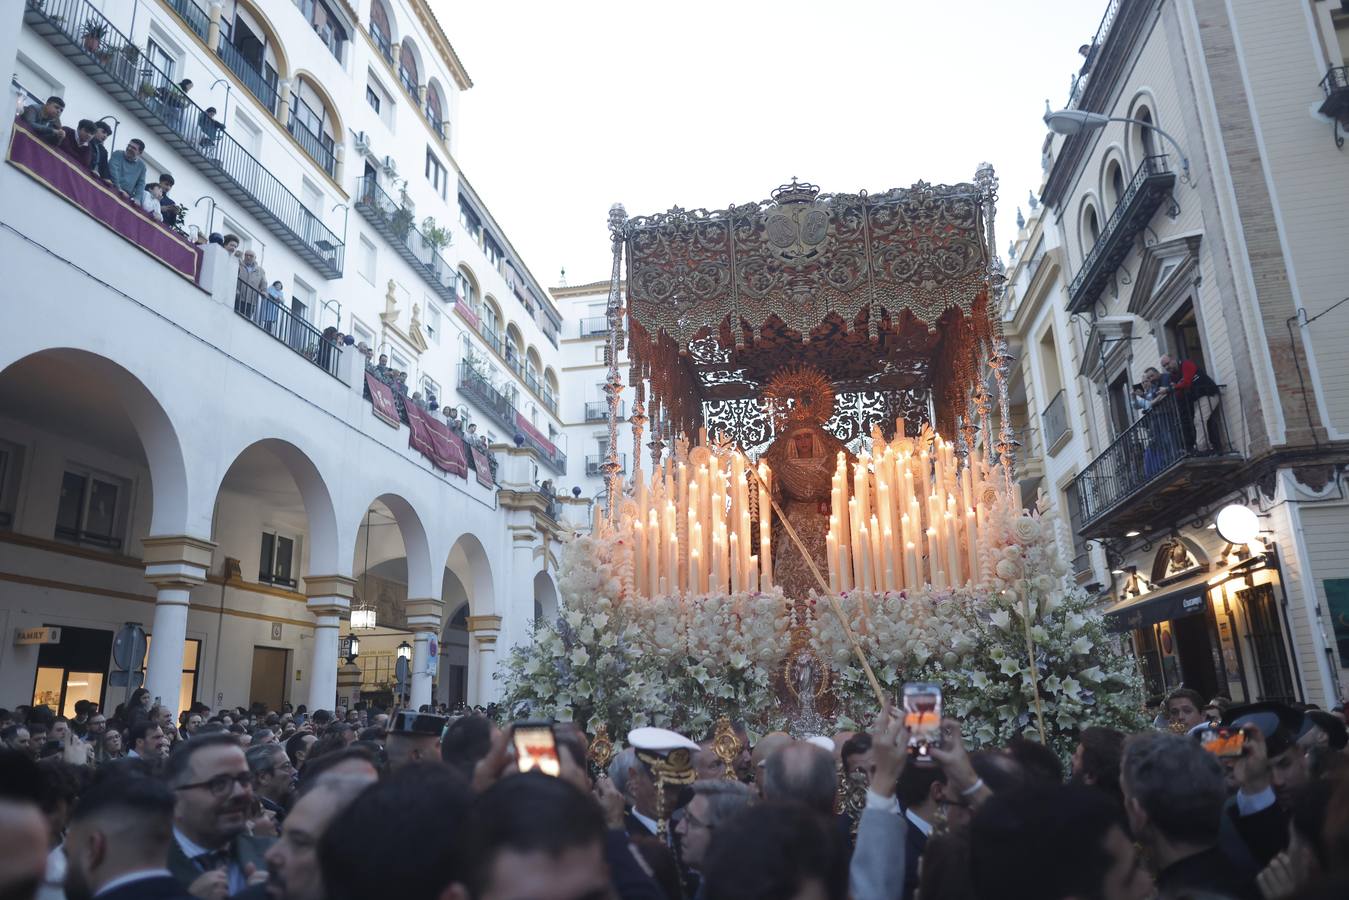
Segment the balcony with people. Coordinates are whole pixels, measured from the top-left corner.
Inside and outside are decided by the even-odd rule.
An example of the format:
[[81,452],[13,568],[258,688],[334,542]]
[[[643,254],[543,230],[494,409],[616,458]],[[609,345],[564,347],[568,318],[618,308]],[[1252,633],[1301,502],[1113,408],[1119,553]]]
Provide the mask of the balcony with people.
[[324,276],[337,279],[343,271],[344,241],[327,228],[316,213],[308,209],[268,168],[229,134],[212,107],[202,108],[191,99],[191,79],[174,80],[94,6],[85,0],[27,0],[23,22],[65,55],[80,70],[144,123],[154,138],[186,160]]
[[277,115],[279,103],[279,77],[276,69],[262,57],[263,46],[239,47],[233,41],[233,37],[222,32],[216,50],[220,59],[245,87],[273,116]]
[[492,377],[483,364],[474,359],[459,364],[458,389],[468,400],[512,436],[517,446],[528,446],[548,468],[562,476],[566,471],[566,455],[553,440],[541,433],[518,409],[512,396],[495,385]]
[[[1177,177],[1170,168],[1165,153],[1146,156],[1129,180],[1119,185],[1114,209],[1103,228],[1097,228],[1095,208],[1089,209],[1085,237],[1092,239],[1091,246],[1069,288],[1068,312],[1077,313],[1089,309],[1112,282],[1115,273],[1133,248],[1137,235],[1147,227],[1156,211],[1170,195]],[[1178,210],[1172,198],[1172,211]]]
[[1146,380],[1133,386],[1133,399],[1140,416],[1076,477],[1075,484],[1081,515],[1080,533],[1087,538],[1111,537],[1147,531],[1158,525],[1196,516],[1205,504],[1229,491],[1233,473],[1247,463],[1233,440],[1222,388],[1192,362],[1162,357],[1164,372],[1150,369]]
[[425,217],[420,228],[415,223],[415,215],[408,205],[405,193],[401,202],[389,196],[379,184],[377,173],[368,170],[358,183],[355,208],[390,244],[394,249],[427,283],[445,301],[456,305],[456,311],[477,328],[477,317],[465,302],[465,309],[458,308],[464,301],[456,289],[457,272],[440,253],[441,249],[450,243],[450,230],[438,226],[431,217]]

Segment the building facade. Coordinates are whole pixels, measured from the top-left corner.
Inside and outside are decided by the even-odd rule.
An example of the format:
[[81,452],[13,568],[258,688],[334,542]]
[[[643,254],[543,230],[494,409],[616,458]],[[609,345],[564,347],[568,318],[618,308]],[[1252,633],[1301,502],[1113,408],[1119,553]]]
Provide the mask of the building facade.
[[[1252,0],[1111,1],[1074,82],[1065,108],[1122,119],[1046,140],[1042,191],[1014,244],[1003,323],[1019,349],[1020,419],[1040,460],[1023,473],[1023,493],[1068,520],[1081,581],[1100,592],[1112,627],[1131,641],[1150,689],[1157,695],[1181,685],[1238,701],[1285,699],[1330,706],[1343,696],[1349,654],[1349,501],[1345,468],[1349,450],[1349,368],[1338,349],[1349,335],[1349,304],[1339,307],[1349,270],[1334,223],[1349,201],[1349,181],[1339,137],[1349,100],[1344,77],[1349,17],[1332,2],[1263,3]],[[1217,516],[1226,507],[1245,507],[1259,525],[1251,541],[1235,543]],[[1170,393],[1153,394],[1147,370],[1166,371],[1166,357],[1176,365]]]
[[[0,57],[10,67],[15,108],[63,97],[63,125],[101,119],[114,128],[108,151],[142,141],[149,182],[168,172],[184,216],[174,229],[152,221],[25,123],[3,122],[7,165],[0,165],[0,252],[12,262],[0,314],[0,705],[46,702],[65,712],[80,698],[115,706],[140,679],[166,705],[333,704],[354,610],[361,610],[358,655],[342,692],[392,700],[400,644],[410,651],[405,693],[413,704],[491,701],[496,653],[531,637],[531,620],[555,610],[554,576],[564,517],[544,483],[567,472],[559,379],[561,316],[455,162],[459,95],[473,85],[426,0],[344,0],[100,3],[83,0],[23,0],[0,12]],[[213,232],[237,236],[263,271],[246,270],[220,246],[192,240]],[[113,654],[113,635],[130,622],[149,634],[145,656]]]

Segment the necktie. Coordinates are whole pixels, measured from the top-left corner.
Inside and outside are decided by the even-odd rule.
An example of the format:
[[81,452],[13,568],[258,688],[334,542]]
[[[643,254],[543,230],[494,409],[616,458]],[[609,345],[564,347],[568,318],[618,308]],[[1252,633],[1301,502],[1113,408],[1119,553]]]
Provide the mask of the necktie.
[[200,867],[201,872],[208,872],[228,865],[230,861],[230,855],[228,849],[222,849],[201,854],[193,857],[193,862]]

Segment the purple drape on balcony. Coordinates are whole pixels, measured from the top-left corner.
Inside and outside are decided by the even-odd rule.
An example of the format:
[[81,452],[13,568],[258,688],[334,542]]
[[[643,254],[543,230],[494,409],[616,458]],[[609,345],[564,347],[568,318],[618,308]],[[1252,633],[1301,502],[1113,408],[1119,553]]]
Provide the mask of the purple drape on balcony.
[[67,154],[44,143],[20,119],[15,122],[8,154],[8,162],[88,214],[148,254],[194,282],[199,280],[203,251],[186,237],[152,220],[139,209],[121,198],[111,186],[105,183]]

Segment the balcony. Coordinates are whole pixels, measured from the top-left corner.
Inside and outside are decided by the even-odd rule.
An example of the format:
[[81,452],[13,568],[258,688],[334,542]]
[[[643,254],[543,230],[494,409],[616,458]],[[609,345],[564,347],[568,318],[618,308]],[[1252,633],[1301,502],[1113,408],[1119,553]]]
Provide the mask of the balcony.
[[1087,466],[1075,482],[1081,510],[1081,534],[1088,538],[1117,536],[1131,530],[1143,531],[1192,516],[1200,507],[1232,489],[1231,475],[1246,464],[1244,458],[1232,445],[1221,395],[1198,399],[1195,403],[1210,411],[1204,435],[1196,436],[1194,407],[1169,396],[1158,402]]
[[338,368],[342,347],[325,338],[317,328],[281,304],[241,280],[236,287],[235,311],[263,331],[333,377],[338,378]]
[[[608,422],[609,408],[607,400],[586,402],[585,407],[585,423]],[[621,423],[626,417],[625,405],[621,400],[618,407],[618,418]]]
[[1126,186],[1124,193],[1070,286],[1068,310],[1072,314],[1089,309],[1109,284],[1122,261],[1131,252],[1136,235],[1147,226],[1157,209],[1171,192],[1176,176],[1169,170],[1166,155],[1153,155],[1144,159]]
[[429,104],[424,109],[425,116],[426,120],[432,129],[441,140],[445,140],[445,124],[442,118],[433,111]]
[[380,54],[388,64],[393,65],[394,59],[393,48],[389,38],[382,33],[372,22],[368,29],[368,33]]
[[45,143],[20,119],[16,119],[7,157],[10,164],[104,225],[110,232],[129,242],[192,282],[197,282],[201,271],[202,251],[183,234],[152,219],[135,204],[124,201],[109,189],[84,166],[65,153]]
[[277,113],[279,99],[278,90],[278,74],[272,66],[263,61],[261,69],[257,68],[235,45],[222,36],[217,49],[217,54],[221,60],[239,79],[248,90],[274,117]]
[[609,330],[607,316],[593,316],[580,319],[579,326],[579,337],[583,338],[595,336],[601,336],[607,334]]
[[467,398],[513,437],[522,439],[522,443],[534,450],[542,462],[559,475],[566,474],[566,455],[550,440],[537,431],[517,409],[511,399],[497,389],[480,369],[468,363],[461,363],[459,369],[458,388]]
[[477,318],[471,309],[459,310],[462,303],[455,290],[455,270],[440,253],[438,249],[414,223],[414,213],[394,200],[380,187],[373,173],[362,177],[359,182],[355,208],[421,276],[444,301],[454,304],[462,318],[465,312],[472,316],[475,327]]
[[322,117],[301,100],[298,96],[292,94],[287,129],[300,145],[303,150],[331,177],[336,177],[335,140],[322,132]]
[[1042,414],[1043,426],[1043,432],[1046,450],[1051,455],[1055,453],[1070,434],[1065,390],[1060,390],[1049,403]]
[[205,43],[208,39],[210,20],[209,13],[201,8],[194,0],[168,0],[168,5],[188,27],[195,34]]
[[[344,243],[268,170],[185,95],[168,75],[144,58],[139,48],[86,0],[29,0],[23,17],[26,24],[55,47],[94,82],[141,119],[159,140],[171,147],[327,278],[339,278],[343,269]],[[88,50],[79,35],[88,22],[104,29],[104,35],[95,50]],[[151,146],[152,155],[161,149]]]
[[1330,67],[1320,85],[1326,97],[1317,112],[1334,120],[1334,139],[1337,147],[1343,147],[1344,139],[1340,132],[1341,127],[1349,127],[1349,66]]
[[420,87],[407,70],[401,66],[398,67],[398,78],[400,83],[405,91],[416,103],[420,103],[419,88]]
[[[590,477],[602,477],[605,475],[603,467],[608,457],[604,455],[588,455],[585,459],[585,474]],[[618,461],[620,465],[619,474],[627,474],[627,459],[626,454],[619,453],[618,456]]]

